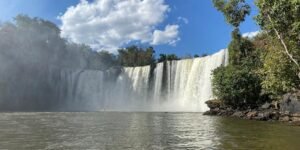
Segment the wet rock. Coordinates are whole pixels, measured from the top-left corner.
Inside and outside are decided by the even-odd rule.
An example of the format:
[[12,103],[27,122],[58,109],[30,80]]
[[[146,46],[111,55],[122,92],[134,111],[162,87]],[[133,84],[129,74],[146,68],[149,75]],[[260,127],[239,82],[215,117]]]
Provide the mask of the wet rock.
[[212,115],[210,110],[205,112],[204,111],[203,115]]
[[213,115],[211,116],[216,115],[217,115],[217,113],[211,110],[204,112],[203,115]]

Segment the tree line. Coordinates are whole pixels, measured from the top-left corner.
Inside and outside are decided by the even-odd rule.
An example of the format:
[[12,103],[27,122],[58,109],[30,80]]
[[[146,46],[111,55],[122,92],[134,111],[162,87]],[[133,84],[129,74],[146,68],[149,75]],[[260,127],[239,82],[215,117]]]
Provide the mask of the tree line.
[[261,31],[259,35],[251,39],[242,36],[239,29],[240,24],[244,21],[246,16],[250,14],[251,8],[244,0],[212,0],[216,9],[222,13],[227,21],[233,28],[231,41],[228,47],[229,55],[229,64],[226,66],[222,66],[213,71],[213,90],[215,95],[226,105],[241,109],[256,107],[267,101],[274,100],[279,100],[283,94],[298,90],[300,81],[300,69],[299,65],[300,61],[300,0],[256,0],[256,5],[259,9],[259,13],[255,18],[256,23],[261,27]]

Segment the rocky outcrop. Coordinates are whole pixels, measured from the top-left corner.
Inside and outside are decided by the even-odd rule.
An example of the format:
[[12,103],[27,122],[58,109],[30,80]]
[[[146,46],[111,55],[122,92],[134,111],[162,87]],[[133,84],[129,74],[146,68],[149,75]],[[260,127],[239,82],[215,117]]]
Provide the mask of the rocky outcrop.
[[220,108],[222,104],[221,100],[210,100],[205,102],[210,109]]
[[241,110],[236,110],[226,106],[222,105],[221,101],[217,100],[211,100],[206,102],[206,103],[210,109],[210,110],[204,113],[204,115],[224,116],[228,117],[232,117],[246,119],[250,120],[269,121],[276,121],[287,122],[293,125],[300,125],[300,111],[298,111],[298,99],[299,98],[295,99],[294,95],[286,95],[282,101],[280,102],[273,101],[273,102],[264,104],[260,107],[255,109]]

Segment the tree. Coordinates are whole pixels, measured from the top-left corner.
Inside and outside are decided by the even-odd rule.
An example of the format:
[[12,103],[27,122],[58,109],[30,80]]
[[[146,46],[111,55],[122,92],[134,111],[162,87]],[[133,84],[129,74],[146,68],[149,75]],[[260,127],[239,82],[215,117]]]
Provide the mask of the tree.
[[179,60],[178,56],[175,55],[177,54],[170,54],[168,55],[167,56],[167,60],[170,61],[175,60]]
[[298,69],[297,74],[300,79],[300,67],[299,63],[300,59],[300,38],[299,34],[300,30],[300,1],[298,0],[256,0],[256,4],[260,10],[258,15],[256,19],[258,23],[267,33],[276,38],[281,42],[282,48],[276,49],[283,51],[285,55],[289,58]]
[[209,55],[207,54],[202,54],[201,57],[205,57]]
[[228,47],[229,51],[229,63],[233,65],[240,65],[244,62],[241,62],[252,54],[254,50],[254,47],[252,43],[249,39],[241,37],[240,33],[236,30],[235,29],[232,33],[232,40],[229,45]]
[[152,46],[145,49],[135,46],[131,46],[126,48],[120,49],[117,51],[119,52],[118,59],[121,65],[126,66],[134,67],[137,66],[141,66],[150,65],[154,63],[155,61],[154,56],[155,52]]
[[270,37],[267,33],[262,33],[253,39],[253,43],[258,52],[257,56],[260,56],[260,60],[261,66],[257,68],[257,72],[260,77],[262,82],[261,84],[264,92],[270,95],[273,99],[277,99],[283,94],[290,91],[295,88],[300,84],[299,80],[296,74],[297,68],[293,63],[286,55],[283,51],[277,49],[282,49],[282,45],[278,41],[278,39],[274,39],[271,35]]
[[162,62],[175,60],[179,60],[179,57],[175,55],[177,54],[160,54],[158,59],[157,62]]
[[232,32],[232,40],[228,48],[229,50],[229,60],[230,64],[234,64],[235,65],[240,62],[242,58],[246,56],[248,52],[248,49],[243,49],[248,46],[249,42],[241,36],[239,29],[240,23],[244,21],[246,16],[249,15],[251,10],[249,5],[244,1],[246,0],[212,0],[214,4],[215,7],[221,12],[222,12],[225,17],[227,22],[235,28]]
[[246,4],[245,0],[212,0],[214,4],[218,11],[222,12],[225,17],[227,22],[233,26],[234,28],[238,28],[240,24],[240,23],[244,21],[246,16],[250,14],[250,6],[247,4]]
[[234,108],[242,109],[246,109],[249,107],[255,107],[259,104],[261,103],[260,94],[261,89],[260,82],[259,78],[258,77],[255,73],[251,72],[247,69],[240,66],[234,66],[230,65],[225,67],[223,66],[219,67],[213,71],[213,78],[212,82],[213,86],[213,92],[215,96],[222,100],[224,104],[230,106]]
[[213,87],[214,95],[220,99],[226,104],[235,108],[244,109],[248,107],[254,107],[259,104],[261,99],[260,95],[261,89],[260,81],[259,77],[256,72],[257,69],[261,64],[259,60],[259,56],[254,46],[250,40],[241,36],[239,29],[240,23],[244,21],[246,16],[250,14],[250,6],[246,4],[245,0],[213,0],[214,5],[218,10],[222,12],[225,17],[227,22],[235,28],[232,32],[232,40],[228,46],[229,56],[229,66],[222,66],[218,68],[213,71]]

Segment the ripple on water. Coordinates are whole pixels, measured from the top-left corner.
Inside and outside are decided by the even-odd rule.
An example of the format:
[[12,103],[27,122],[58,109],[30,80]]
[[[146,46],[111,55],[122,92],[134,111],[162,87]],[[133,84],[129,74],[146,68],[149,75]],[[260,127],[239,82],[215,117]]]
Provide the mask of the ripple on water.
[[139,150],[144,149],[250,149],[296,149],[300,147],[298,140],[300,136],[300,127],[292,127],[276,123],[272,123],[242,120],[214,117],[203,116],[199,113],[128,113],[106,112],[91,112],[89,113],[2,113],[0,116],[0,149],[135,149]]

